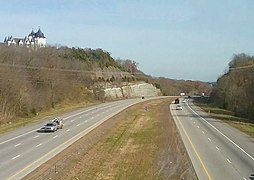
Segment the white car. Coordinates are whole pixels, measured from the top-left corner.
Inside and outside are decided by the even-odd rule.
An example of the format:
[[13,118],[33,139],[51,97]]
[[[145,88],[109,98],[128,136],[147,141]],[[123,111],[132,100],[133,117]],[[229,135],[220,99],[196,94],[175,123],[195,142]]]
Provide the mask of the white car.
[[182,106],[181,105],[177,105],[176,108],[176,110],[182,110]]
[[50,122],[48,123],[43,127],[38,131],[40,132],[53,132],[57,131],[58,127],[56,123],[54,122]]

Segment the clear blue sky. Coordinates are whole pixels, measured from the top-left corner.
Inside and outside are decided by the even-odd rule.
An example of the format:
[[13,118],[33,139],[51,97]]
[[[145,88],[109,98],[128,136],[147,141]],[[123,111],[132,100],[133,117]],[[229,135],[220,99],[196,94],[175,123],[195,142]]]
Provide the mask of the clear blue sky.
[[139,0],[26,0],[1,0],[0,9],[0,40],[9,35],[16,37],[24,37],[33,29],[37,32],[39,25],[47,38],[47,43],[65,45],[71,47],[80,47],[101,48],[110,52],[114,58],[129,59],[136,60],[139,64],[139,68],[147,74],[158,77],[162,76],[175,79],[184,79],[208,81],[216,81],[217,77],[223,73],[234,54],[241,53],[254,54],[254,0]]

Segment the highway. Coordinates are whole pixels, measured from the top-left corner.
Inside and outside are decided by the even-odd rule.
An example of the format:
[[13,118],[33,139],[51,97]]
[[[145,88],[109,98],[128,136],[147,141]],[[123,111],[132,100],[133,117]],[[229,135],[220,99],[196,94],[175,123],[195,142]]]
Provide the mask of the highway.
[[[134,99],[124,100],[102,104],[77,110],[73,112],[64,114],[60,117],[63,118],[64,128],[52,133],[42,133],[36,132],[47,122],[34,123],[25,127],[12,132],[0,135],[0,179],[6,180],[7,179],[20,179],[57,154],[77,140],[108,119],[131,105],[144,101],[140,98],[138,99]],[[144,99],[148,101],[148,98]]]
[[246,180],[251,179],[251,174],[254,174],[254,139],[238,130],[219,120],[211,118],[204,112],[200,108],[196,106],[189,100],[183,103],[181,98],[180,103],[184,110],[176,110],[176,105],[171,103],[170,108],[171,113],[176,123],[184,143],[197,175],[200,180],[208,179],[223,180]]

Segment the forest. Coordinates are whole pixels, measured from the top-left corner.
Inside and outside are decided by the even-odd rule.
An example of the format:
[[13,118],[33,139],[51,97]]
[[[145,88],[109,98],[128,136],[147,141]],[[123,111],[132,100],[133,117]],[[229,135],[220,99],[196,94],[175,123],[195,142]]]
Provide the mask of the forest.
[[217,84],[214,88],[211,94],[211,103],[215,104],[215,105],[228,110],[232,111],[237,116],[238,116],[254,120],[254,57],[243,53],[234,55],[232,59],[229,63],[227,72],[223,75],[217,80]]
[[[109,83],[120,85],[122,82],[143,81],[154,84],[158,89],[159,87],[164,95],[179,95],[180,92],[185,92],[191,94],[198,94],[202,92],[210,93],[211,89],[210,85],[206,83],[193,81],[175,80],[164,78],[158,78],[147,75],[138,69],[138,63],[132,60],[127,59],[123,60],[119,59],[114,59],[109,52],[101,49],[77,48],[59,47],[61,48],[52,47],[40,48],[35,50],[30,48],[22,47],[0,45],[0,124],[14,121],[19,117],[23,118],[36,116],[40,112],[46,111],[56,107],[61,104],[76,104],[82,102],[87,102],[100,101],[103,94],[103,86],[100,84]],[[108,76],[105,72],[98,76],[98,70],[103,72],[106,68],[109,71],[116,71]]]

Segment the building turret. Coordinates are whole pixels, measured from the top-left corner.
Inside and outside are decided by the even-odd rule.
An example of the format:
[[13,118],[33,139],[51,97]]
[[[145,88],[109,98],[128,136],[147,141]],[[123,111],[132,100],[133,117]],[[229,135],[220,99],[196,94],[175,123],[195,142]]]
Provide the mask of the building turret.
[[40,28],[39,29],[35,34],[35,39],[34,37],[35,41],[35,45],[38,47],[45,47],[46,43],[46,37],[44,36],[44,32],[43,34]]

